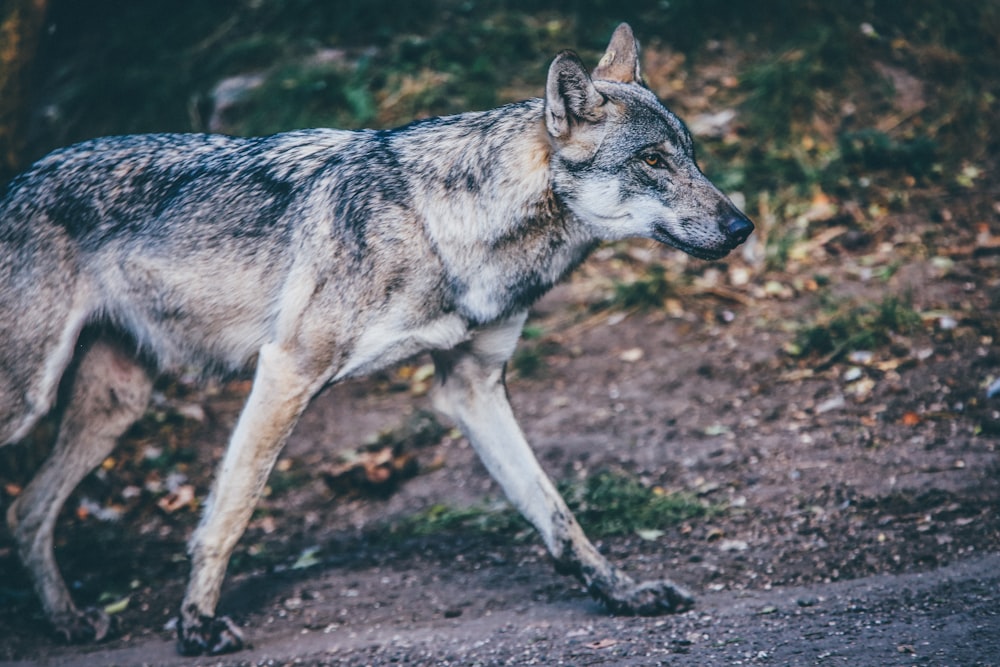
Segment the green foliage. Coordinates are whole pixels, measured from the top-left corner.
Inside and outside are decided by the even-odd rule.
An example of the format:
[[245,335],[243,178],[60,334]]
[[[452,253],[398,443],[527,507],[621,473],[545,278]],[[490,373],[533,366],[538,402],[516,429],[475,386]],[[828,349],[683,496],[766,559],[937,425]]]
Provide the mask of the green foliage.
[[804,44],[751,66],[744,74],[742,82],[748,96],[743,106],[749,120],[751,132],[781,140],[787,139],[792,132],[794,121],[807,121],[815,110],[817,91],[833,87],[845,77],[845,72],[852,64],[850,35],[835,31],[827,26],[810,31],[799,31],[798,38]]
[[925,136],[918,136],[913,138],[895,139],[883,132],[871,128],[867,128],[854,132],[845,132],[839,136],[841,158],[845,164],[867,171],[885,169],[894,169],[903,170],[915,176],[925,176],[931,173],[937,154],[937,145],[935,141]]
[[535,340],[541,338],[545,333],[543,327],[536,325],[526,325],[522,331],[522,340]]
[[515,511],[506,504],[490,506],[483,504],[469,507],[457,508],[442,504],[436,504],[421,512],[408,517],[392,528],[393,536],[400,539],[450,532],[490,534],[513,534],[530,528],[526,521]]
[[363,127],[375,118],[376,108],[366,80],[369,62],[363,58],[354,67],[292,64],[273,72],[260,87],[250,91],[241,106],[238,125],[244,134],[268,134],[278,129],[317,126],[344,127]]
[[765,264],[767,269],[780,271],[785,269],[791,250],[802,234],[798,231],[793,229],[781,229],[776,233],[769,236],[765,250]]
[[688,520],[706,517],[718,512],[719,508],[705,504],[688,494],[668,493],[644,485],[637,479],[621,472],[603,471],[589,477],[582,482],[561,485],[561,492],[586,532],[593,536],[627,534],[642,530],[667,528]]
[[654,308],[662,306],[665,299],[674,293],[672,286],[666,276],[665,270],[660,264],[650,264],[645,275],[632,282],[626,283],[619,283],[614,286],[614,294],[610,305],[622,308]]
[[[582,0],[569,7],[559,2],[428,0],[347,0],[335,3],[300,0],[117,3],[99,10],[89,3],[53,0],[50,9],[51,34],[44,40],[42,61],[51,119],[38,131],[34,154],[88,136],[129,132],[203,130],[213,87],[224,78],[253,72],[266,74],[266,83],[245,101],[235,132],[265,133],[297,127],[329,125],[348,127],[393,125],[419,116],[494,106],[525,88],[539,92],[550,55],[571,46],[589,60],[596,57],[617,21],[631,20],[646,42],[686,52],[691,63],[706,56],[709,39],[732,42],[749,56],[734,74],[741,81],[742,109],[750,141],[733,147],[707,142],[706,161],[725,165],[724,187],[741,187],[752,198],[758,190],[813,183],[832,160],[830,155],[789,152],[799,125],[831,100],[852,99],[863,86],[877,80],[871,61],[889,62],[938,80],[932,100],[935,136],[883,139],[852,126],[838,147],[850,164],[877,170],[906,161],[908,169],[927,174],[930,140],[937,142],[937,157],[977,160],[989,150],[1000,89],[1000,44],[1000,2],[943,3],[927,0],[834,4],[814,0],[738,3],[727,0],[639,0],[626,6],[606,0]],[[331,49],[343,51],[339,65],[309,64],[316,53]]]
[[267,488],[269,497],[278,497],[292,490],[300,488],[306,484],[309,480],[308,469],[302,468],[279,469],[272,470],[268,479]]
[[793,350],[797,355],[833,355],[858,350],[871,350],[889,343],[893,334],[906,334],[920,326],[922,321],[918,312],[913,309],[910,299],[889,295],[876,304],[855,305],[841,304],[825,319],[801,330],[796,337]]
[[[687,494],[671,494],[645,486],[633,477],[621,472],[603,471],[581,481],[567,482],[559,485],[560,491],[587,534],[593,537],[628,534],[644,530],[668,528],[681,522],[717,514],[721,509],[706,504]],[[438,504],[407,518],[393,527],[393,535],[399,539],[449,532],[514,535],[528,531],[531,526],[507,503],[488,505],[484,504],[461,508]]]
[[558,346],[554,342],[543,340],[544,328],[534,325],[527,325],[522,332],[522,341],[515,352],[510,362],[510,368],[521,377],[537,377],[544,373],[547,365],[544,357],[555,352]]
[[515,352],[511,359],[510,364],[511,368],[521,377],[538,377],[543,373],[546,367],[546,363],[541,348],[534,345],[522,345]]

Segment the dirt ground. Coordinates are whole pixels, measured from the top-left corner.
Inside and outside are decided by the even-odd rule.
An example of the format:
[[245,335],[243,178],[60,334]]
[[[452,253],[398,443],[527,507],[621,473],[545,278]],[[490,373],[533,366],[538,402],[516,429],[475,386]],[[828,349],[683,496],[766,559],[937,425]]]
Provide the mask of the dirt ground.
[[[182,544],[197,520],[196,503],[184,498],[158,506],[136,488],[133,462],[168,447],[198,499],[203,498],[246,386],[237,382],[203,394],[165,389],[146,423],[70,502],[59,529],[58,559],[82,603],[105,602],[100,594],[129,595],[119,617],[125,634],[98,646],[62,647],[49,636],[6,531],[0,533],[0,665],[598,665],[844,664],[849,665],[1000,665],[1000,512],[1000,398],[987,398],[985,387],[1000,373],[994,306],[1000,298],[1000,259],[982,238],[941,262],[911,243],[911,219],[890,220],[865,253],[818,249],[812,269],[822,284],[744,280],[743,263],[706,264],[642,244],[600,250],[576,277],[540,302],[530,323],[541,334],[523,344],[541,357],[534,374],[510,377],[512,402],[530,441],[555,480],[579,479],[602,470],[620,470],[667,492],[686,492],[720,510],[657,533],[602,538],[598,546],[637,578],[671,577],[699,595],[694,610],[661,618],[610,617],[571,580],[555,574],[534,535],[445,530],[393,538],[393,523],[436,506],[471,507],[498,499],[498,491],[464,440],[452,433],[414,452],[421,472],[385,498],[333,494],[327,479],[334,453],[356,447],[380,429],[397,425],[429,400],[416,389],[420,364],[333,388],[318,398],[296,430],[272,481],[271,490],[235,555],[219,609],[244,624],[254,648],[221,658],[181,659],[174,654],[171,624],[188,570]],[[923,324],[864,355],[796,358],[788,354],[792,325],[815,321],[825,302],[874,303],[889,294],[908,295]],[[661,261],[688,280],[663,309],[595,307],[605,286]],[[907,260],[889,276],[872,277],[872,258],[890,249]],[[5,474],[4,506],[27,478],[24,470]],[[117,520],[102,520],[100,508],[118,508]]]

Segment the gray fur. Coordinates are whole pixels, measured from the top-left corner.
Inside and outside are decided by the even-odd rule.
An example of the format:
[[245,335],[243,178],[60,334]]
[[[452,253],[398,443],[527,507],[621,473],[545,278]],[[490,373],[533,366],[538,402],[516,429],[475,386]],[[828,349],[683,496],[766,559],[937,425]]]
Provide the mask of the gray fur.
[[513,502],[535,524],[556,560],[616,612],[655,613],[687,607],[691,597],[669,582],[636,584],[606,562],[588,541],[530,452],[508,406],[502,376],[530,304],[574,268],[602,240],[639,236],[651,237],[703,258],[720,258],[745,239],[753,225],[698,171],[688,130],[641,83],[637,43],[624,24],[592,77],[569,51],[559,55],[550,67],[545,97],[486,111],[420,121],[392,131],[303,130],[259,138],[172,134],[105,137],[55,151],[9,184],[0,214],[0,443],[19,441],[53,406],[61,383],[68,388],[60,441],[52,458],[8,512],[8,521],[50,621],[69,640],[101,638],[108,630],[105,617],[75,608],[51,556],[51,528],[59,507],[80,478],[103,458],[144,407],[152,374],[196,366],[211,375],[256,367],[253,389],[232,437],[201,524],[191,542],[192,575],[182,608],[179,647],[184,653],[222,652],[242,647],[239,627],[214,613],[225,568],[283,443],[310,399],[327,384],[374,371],[428,349],[438,363],[437,405],[458,422]]

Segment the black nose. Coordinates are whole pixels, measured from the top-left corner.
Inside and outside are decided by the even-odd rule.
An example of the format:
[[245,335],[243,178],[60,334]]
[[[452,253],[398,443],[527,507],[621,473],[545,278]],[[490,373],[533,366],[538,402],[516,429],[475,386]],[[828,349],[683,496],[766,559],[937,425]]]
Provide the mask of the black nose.
[[725,232],[731,241],[736,245],[743,243],[747,239],[754,229],[753,223],[748,219],[742,216],[738,216],[728,221],[724,226]]

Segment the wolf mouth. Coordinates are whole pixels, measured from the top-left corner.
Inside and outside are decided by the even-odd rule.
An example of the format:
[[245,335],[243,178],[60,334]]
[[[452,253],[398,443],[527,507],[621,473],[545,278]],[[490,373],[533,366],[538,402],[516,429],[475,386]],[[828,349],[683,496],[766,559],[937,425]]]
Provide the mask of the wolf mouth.
[[706,247],[694,245],[680,240],[668,232],[659,225],[656,225],[653,236],[656,241],[668,245],[684,252],[699,259],[711,261],[721,259],[727,255],[736,245],[731,245],[727,242],[721,247]]

